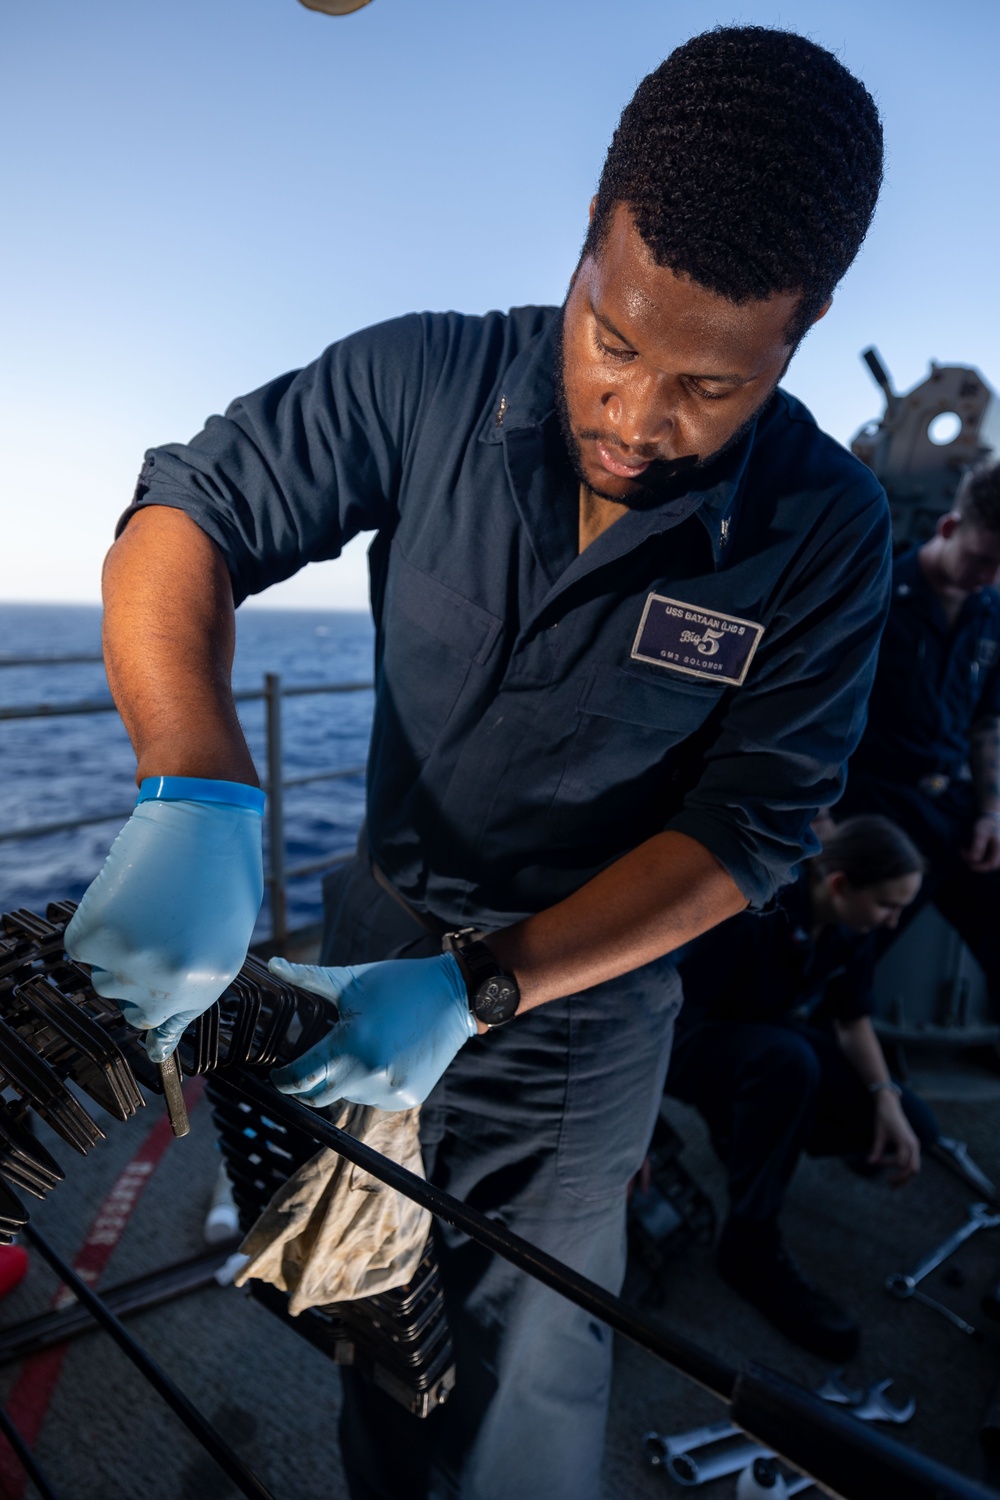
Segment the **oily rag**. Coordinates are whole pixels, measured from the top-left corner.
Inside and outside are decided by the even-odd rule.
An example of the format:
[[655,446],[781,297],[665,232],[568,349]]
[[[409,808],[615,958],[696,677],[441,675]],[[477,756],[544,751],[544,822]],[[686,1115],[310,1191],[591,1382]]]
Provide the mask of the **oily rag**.
[[[250,1257],[234,1279],[238,1286],[255,1277],[290,1293],[288,1312],[295,1316],[313,1306],[366,1297],[408,1284],[417,1269],[430,1231],[431,1213],[328,1148],[307,1161],[275,1194],[242,1243],[240,1252]],[[389,1112],[354,1104],[346,1106],[336,1123],[338,1127],[418,1175],[424,1176],[419,1140],[419,1108]]]

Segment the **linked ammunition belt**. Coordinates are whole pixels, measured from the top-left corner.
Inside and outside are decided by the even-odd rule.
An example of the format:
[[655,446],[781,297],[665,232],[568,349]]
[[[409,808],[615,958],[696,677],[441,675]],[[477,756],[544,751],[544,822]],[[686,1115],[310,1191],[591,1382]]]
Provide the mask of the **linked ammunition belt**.
[[[69,1085],[74,1085],[106,1115],[124,1123],[145,1106],[142,1088],[159,1093],[160,1077],[116,1003],[95,993],[86,967],[66,957],[63,934],[76,906],[62,901],[48,906],[45,919],[23,909],[0,916],[0,1242],[8,1243],[30,1222],[21,1191],[43,1200],[65,1177],[61,1166],[31,1132],[30,1113],[35,1111],[67,1145],[84,1156],[104,1139],[104,1132]],[[304,1052],[330,1028],[331,1008],[327,1002],[279,981],[252,955],[219,1001],[187,1028],[177,1050],[184,1074],[211,1074],[208,1095],[243,1232],[249,1230],[278,1188],[318,1150],[313,1136],[272,1119],[266,1109],[242,1095],[235,1080],[236,1069],[267,1070]],[[250,1293],[335,1362],[355,1365],[410,1410],[423,1416],[445,1399],[454,1382],[453,1354],[433,1244],[430,1240],[418,1270],[408,1287],[357,1301],[311,1309],[292,1320],[287,1313],[287,1294],[256,1280]]]

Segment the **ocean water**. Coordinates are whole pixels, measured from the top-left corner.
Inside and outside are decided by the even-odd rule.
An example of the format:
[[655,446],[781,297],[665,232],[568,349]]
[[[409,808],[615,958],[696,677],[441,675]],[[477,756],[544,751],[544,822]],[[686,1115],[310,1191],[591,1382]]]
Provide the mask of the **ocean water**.
[[[135,756],[118,714],[108,713],[0,722],[0,833],[90,814],[112,814],[106,822],[76,831],[22,839],[0,839],[0,912],[21,905],[41,911],[51,899],[79,899],[98,869],[135,800]],[[280,673],[283,683],[371,682],[374,629],[368,616],[360,613],[250,609],[238,611],[234,687],[261,690],[266,671]],[[371,690],[286,699],[282,708],[285,779],[320,771],[364,766],[373,707]],[[364,778],[361,774],[285,791],[286,864],[288,868],[337,855],[352,846],[363,814]],[[99,653],[101,612],[98,606],[0,604],[0,657]],[[109,688],[101,663],[58,666],[0,666],[0,706],[74,702],[107,697]],[[289,882],[289,922],[293,928],[316,919],[321,911],[319,873]],[[263,702],[241,703],[240,716],[259,772],[266,774]],[[266,896],[256,935],[270,932],[270,912]]]

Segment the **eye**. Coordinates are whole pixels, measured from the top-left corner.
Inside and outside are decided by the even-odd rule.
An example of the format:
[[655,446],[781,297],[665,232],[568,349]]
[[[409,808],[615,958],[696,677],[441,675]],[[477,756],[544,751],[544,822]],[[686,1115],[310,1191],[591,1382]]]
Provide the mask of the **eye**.
[[610,346],[603,341],[599,333],[595,328],[594,337],[597,348],[605,356],[622,363],[630,362],[637,356],[634,350],[617,348]]
[[687,377],[684,382],[688,390],[700,399],[710,401],[722,399],[731,393],[727,390],[718,390],[710,389],[691,377]]

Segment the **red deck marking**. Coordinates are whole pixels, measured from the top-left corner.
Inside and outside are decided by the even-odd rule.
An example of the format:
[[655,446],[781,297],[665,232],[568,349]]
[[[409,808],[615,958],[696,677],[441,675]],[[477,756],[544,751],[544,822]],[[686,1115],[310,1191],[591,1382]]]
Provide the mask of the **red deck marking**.
[[[92,1286],[98,1283],[150,1178],[174,1138],[167,1115],[161,1115],[134,1156],[122,1170],[103,1201],[72,1264],[77,1273]],[[9,1415],[29,1447],[34,1450],[70,1346],[67,1342],[26,1359],[5,1403]],[[0,1495],[5,1500],[22,1500],[27,1482],[23,1468],[4,1437],[0,1433]],[[201,1099],[205,1081],[201,1075],[186,1080],[183,1091],[189,1114]],[[60,1309],[75,1300],[67,1287],[60,1285],[50,1305]]]

